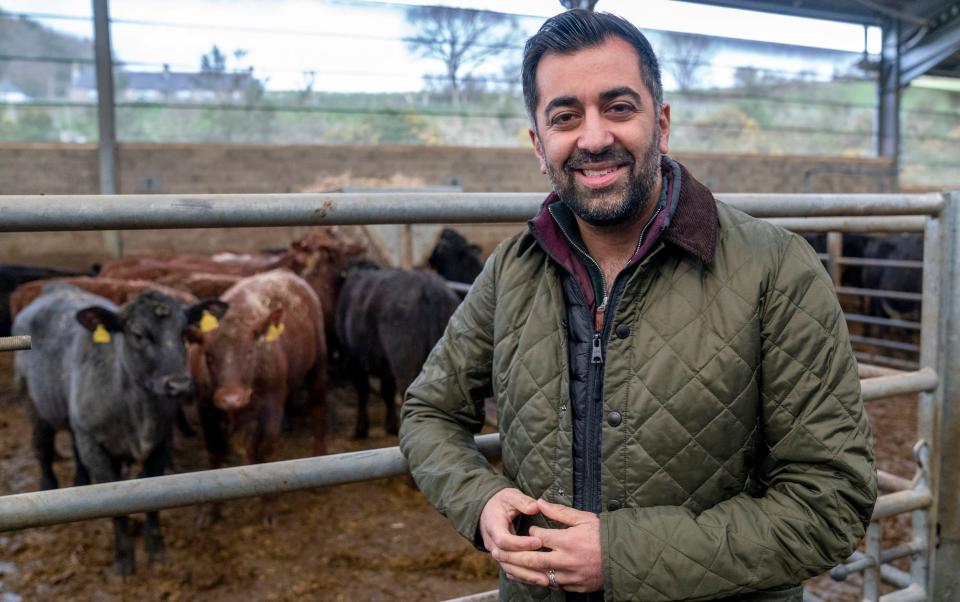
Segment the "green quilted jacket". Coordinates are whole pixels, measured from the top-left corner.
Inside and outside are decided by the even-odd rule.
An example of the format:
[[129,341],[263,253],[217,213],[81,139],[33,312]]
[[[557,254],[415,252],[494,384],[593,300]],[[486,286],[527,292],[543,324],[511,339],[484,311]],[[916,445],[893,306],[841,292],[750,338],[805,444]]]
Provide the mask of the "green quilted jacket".
[[[803,239],[714,201],[708,190],[692,202],[709,203],[716,220],[715,246],[705,261],[669,233],[633,272],[612,318],[631,327],[628,338],[610,338],[605,359],[603,414],[618,410],[623,422],[602,426],[602,500],[621,500],[623,508],[600,513],[605,600],[800,600],[799,582],[844,560],[860,542],[877,496],[871,437],[845,323],[829,280],[816,256]],[[572,476],[570,394],[564,299],[558,268],[527,233],[500,243],[408,392],[402,409],[401,446],[419,488],[464,537],[478,545],[478,518],[487,500],[500,489],[514,486],[534,497],[571,506]],[[473,436],[484,424],[484,397],[496,399],[502,448],[502,472],[495,470],[474,447]],[[501,574],[501,600],[564,600],[565,593],[506,581]],[[539,515],[531,523],[548,526]]]

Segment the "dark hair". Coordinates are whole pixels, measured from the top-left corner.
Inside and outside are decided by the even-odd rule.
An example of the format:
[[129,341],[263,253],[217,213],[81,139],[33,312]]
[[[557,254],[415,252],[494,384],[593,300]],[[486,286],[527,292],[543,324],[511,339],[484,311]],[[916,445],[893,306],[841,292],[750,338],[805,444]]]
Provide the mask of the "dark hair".
[[583,49],[599,45],[612,36],[619,37],[633,46],[639,57],[641,78],[653,98],[654,106],[657,113],[662,105],[662,87],[660,70],[657,58],[648,40],[634,25],[622,18],[608,13],[574,9],[559,14],[547,20],[535,35],[527,40],[524,50],[522,68],[522,85],[525,105],[532,123],[536,125],[535,111],[538,101],[538,92],[536,86],[536,69],[543,55],[550,51],[560,54],[571,54]]

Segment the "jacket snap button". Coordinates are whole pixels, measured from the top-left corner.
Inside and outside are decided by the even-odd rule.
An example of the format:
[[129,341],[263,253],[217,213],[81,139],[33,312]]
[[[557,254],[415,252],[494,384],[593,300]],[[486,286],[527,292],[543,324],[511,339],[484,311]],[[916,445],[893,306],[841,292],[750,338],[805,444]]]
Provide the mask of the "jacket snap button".
[[620,412],[616,411],[612,411],[608,413],[607,420],[609,425],[615,427],[620,425],[622,421],[622,416]]
[[612,499],[608,502],[607,507],[608,511],[615,511],[621,509],[622,505],[620,501],[615,499]]
[[617,325],[615,329],[615,333],[617,337],[622,339],[627,338],[630,334],[630,326],[624,323],[622,323]]

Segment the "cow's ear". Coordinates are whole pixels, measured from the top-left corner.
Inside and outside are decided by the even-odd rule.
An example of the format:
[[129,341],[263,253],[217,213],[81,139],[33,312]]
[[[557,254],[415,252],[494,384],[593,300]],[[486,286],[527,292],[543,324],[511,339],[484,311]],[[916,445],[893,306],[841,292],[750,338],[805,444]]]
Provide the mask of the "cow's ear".
[[200,302],[186,309],[187,327],[184,334],[187,341],[195,343],[202,343],[204,334],[218,328],[220,319],[224,316],[229,308],[229,303],[214,299]]
[[273,342],[277,340],[284,331],[285,327],[283,322],[285,311],[282,306],[273,308],[268,315],[257,328],[255,334],[257,338],[263,337],[268,342]]
[[92,306],[79,310],[76,314],[76,320],[86,329],[92,333],[97,333],[101,331],[112,332],[118,332],[122,330],[122,324],[118,315],[114,312],[99,306]]
[[216,298],[202,301],[187,308],[185,312],[188,324],[199,324],[204,317],[205,312],[218,320],[222,318],[229,308],[229,304]]

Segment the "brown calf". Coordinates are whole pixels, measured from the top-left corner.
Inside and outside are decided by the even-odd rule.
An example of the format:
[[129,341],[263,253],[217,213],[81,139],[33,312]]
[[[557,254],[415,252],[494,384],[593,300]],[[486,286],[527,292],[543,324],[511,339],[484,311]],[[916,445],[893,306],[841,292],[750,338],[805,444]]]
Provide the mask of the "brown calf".
[[249,427],[251,431],[247,444],[247,459],[249,463],[263,462],[269,457],[281,429],[286,399],[305,384],[310,396],[314,441],[313,453],[317,455],[325,453],[326,385],[326,352],[321,307],[315,293],[301,278],[286,270],[275,270],[242,279],[222,295],[220,307],[211,307],[208,315],[204,316],[194,337],[199,344],[191,346],[190,365],[196,386],[198,406],[212,468],[222,466],[227,450],[227,441],[231,431]]

